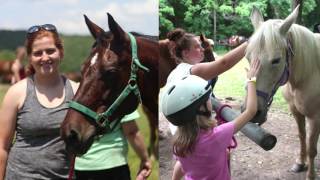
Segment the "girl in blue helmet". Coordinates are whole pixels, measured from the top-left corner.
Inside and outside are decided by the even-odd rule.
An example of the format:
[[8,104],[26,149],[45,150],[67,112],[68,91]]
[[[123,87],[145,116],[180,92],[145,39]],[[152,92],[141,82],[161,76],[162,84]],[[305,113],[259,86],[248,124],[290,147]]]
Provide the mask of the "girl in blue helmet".
[[257,100],[255,84],[255,76],[257,75],[260,65],[258,60],[251,62],[250,70],[247,73],[247,84],[248,88],[246,105],[247,109],[233,121],[217,126],[217,121],[211,116],[212,105],[210,99],[211,89],[209,83],[204,79],[194,75],[188,75],[180,79],[167,84],[163,92],[161,99],[161,109],[164,115],[170,122],[178,127],[173,140],[173,150],[177,160],[174,169],[173,180],[180,179],[184,175],[186,180],[230,180],[230,171],[228,166],[227,153],[227,147],[230,145],[233,134],[240,130],[245,124],[253,118],[257,110]]

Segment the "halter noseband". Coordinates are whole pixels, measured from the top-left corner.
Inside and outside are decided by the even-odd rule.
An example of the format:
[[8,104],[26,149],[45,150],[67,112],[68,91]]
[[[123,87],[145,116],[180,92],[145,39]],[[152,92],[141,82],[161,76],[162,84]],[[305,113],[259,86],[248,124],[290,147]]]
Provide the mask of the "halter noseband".
[[81,104],[75,101],[70,101],[69,103],[69,107],[85,115],[95,122],[98,126],[99,127],[106,131],[104,132],[109,132],[113,130],[120,121],[120,118],[117,118],[115,124],[111,129],[110,125],[110,121],[109,123],[110,118],[114,112],[127,97],[132,91],[138,98],[139,102],[141,102],[141,97],[138,85],[137,84],[137,72],[139,68],[145,71],[149,72],[149,69],[141,64],[137,55],[137,45],[135,37],[130,33],[128,33],[130,39],[131,45],[132,56],[130,77],[128,81],[127,85],[118,97],[106,111],[101,113],[97,113],[93,111],[84,105]]
[[273,100],[273,97],[279,87],[285,84],[286,84],[289,79],[291,62],[292,60],[292,56],[294,56],[294,51],[293,53],[292,45],[290,39],[287,39],[286,59],[286,62],[285,67],[282,74],[280,78],[274,86],[272,90],[270,95],[264,91],[256,90],[258,96],[262,97],[265,101],[267,103],[267,107],[269,107],[271,104]]

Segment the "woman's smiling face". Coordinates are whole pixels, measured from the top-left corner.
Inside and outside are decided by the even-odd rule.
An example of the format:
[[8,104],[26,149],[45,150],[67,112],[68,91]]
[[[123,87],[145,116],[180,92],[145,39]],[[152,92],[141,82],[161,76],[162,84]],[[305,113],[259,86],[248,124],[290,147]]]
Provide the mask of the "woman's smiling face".
[[32,51],[30,55],[30,62],[33,67],[35,71],[35,73],[39,73],[43,75],[48,75],[59,72],[58,71],[59,62],[61,59],[60,52],[56,46],[53,38],[48,36],[45,36],[34,40],[32,47]]

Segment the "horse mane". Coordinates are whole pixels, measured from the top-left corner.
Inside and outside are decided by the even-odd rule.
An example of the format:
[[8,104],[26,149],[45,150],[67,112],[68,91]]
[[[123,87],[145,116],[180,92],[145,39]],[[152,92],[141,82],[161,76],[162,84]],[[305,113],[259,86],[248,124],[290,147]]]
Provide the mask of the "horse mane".
[[261,56],[271,61],[271,59],[267,57],[275,57],[274,55],[280,51],[284,57],[288,46],[288,39],[291,43],[292,48],[294,54],[292,60],[292,68],[295,73],[292,73],[292,80],[296,83],[300,82],[310,75],[310,73],[316,72],[320,72],[320,56],[319,52],[320,46],[319,37],[316,41],[315,34],[306,28],[302,26],[295,24],[292,25],[287,33],[286,39],[279,32],[279,28],[283,20],[268,20],[262,24],[252,36],[249,44],[246,51],[246,57],[250,59],[257,59]]
[[293,24],[289,31],[290,36],[292,37],[293,49],[293,50],[295,54],[293,58],[294,63],[297,68],[294,69],[301,72],[295,74],[295,75],[294,79],[298,82],[299,82],[306,78],[312,76],[311,74],[316,72],[320,73],[320,51],[319,53],[320,45],[320,36],[318,36],[305,27],[295,24]]
[[147,35],[136,32],[130,32],[131,34],[138,37],[142,37],[153,41],[158,41],[159,40],[158,36]]

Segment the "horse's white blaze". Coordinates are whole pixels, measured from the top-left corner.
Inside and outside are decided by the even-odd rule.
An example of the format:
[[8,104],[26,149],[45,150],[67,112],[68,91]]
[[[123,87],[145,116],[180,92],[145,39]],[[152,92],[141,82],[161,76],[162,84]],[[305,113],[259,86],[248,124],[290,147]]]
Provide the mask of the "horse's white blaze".
[[98,53],[96,53],[92,58],[90,62],[90,66],[94,65],[96,62],[98,55]]

